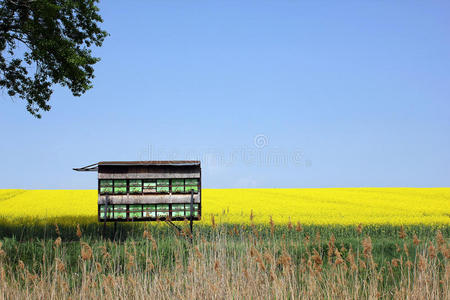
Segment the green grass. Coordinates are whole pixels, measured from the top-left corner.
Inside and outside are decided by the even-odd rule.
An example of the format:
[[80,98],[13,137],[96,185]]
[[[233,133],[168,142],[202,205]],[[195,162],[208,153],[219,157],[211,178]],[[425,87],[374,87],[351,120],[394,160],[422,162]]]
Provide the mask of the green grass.
[[[112,223],[107,224],[105,232],[103,225],[88,218],[73,220],[73,225],[54,225],[44,224],[28,219],[13,222],[7,219],[0,220],[0,234],[1,248],[4,254],[0,256],[0,266],[16,284],[25,280],[16,274],[23,274],[18,268],[23,264],[25,272],[42,276],[55,271],[58,259],[64,262],[66,274],[72,274],[66,278],[72,292],[76,291],[83,283],[83,279],[75,274],[95,274],[96,262],[102,266],[101,276],[113,275],[134,276],[137,269],[145,268],[149,258],[155,266],[149,277],[174,272],[179,269],[187,270],[189,262],[198,250],[204,257],[203,262],[210,265],[214,263],[218,248],[225,252],[223,263],[229,267],[252,256],[250,249],[254,246],[261,254],[269,252],[275,257],[282,257],[284,252],[288,254],[294,265],[303,265],[310,259],[313,252],[317,250],[323,261],[323,270],[335,270],[333,264],[336,258],[333,253],[329,257],[330,238],[335,237],[335,246],[344,258],[348,257],[351,248],[357,259],[363,258],[362,241],[370,236],[372,243],[372,253],[374,262],[379,266],[380,274],[385,278],[381,284],[381,290],[388,291],[395,289],[397,283],[403,275],[400,269],[388,272],[387,263],[394,258],[410,259],[414,261],[423,250],[431,243],[436,244],[436,234],[439,229],[447,241],[450,234],[450,226],[426,226],[420,225],[403,227],[407,235],[404,239],[399,237],[400,227],[387,225],[383,226],[366,226],[360,234],[355,226],[303,226],[300,231],[297,227],[259,225],[255,226],[223,224],[216,226],[195,225],[193,239],[188,238],[188,224],[184,222],[177,223],[184,230],[182,234],[165,222],[141,223],[118,223],[116,232]],[[93,260],[82,261],[81,251],[87,244],[92,249]],[[362,272],[358,278],[363,284],[372,274],[367,270],[367,276]],[[438,258],[441,262],[439,272],[444,272],[445,259],[439,252]],[[81,224],[81,239],[77,234],[76,222]],[[421,241],[419,246],[414,245],[413,240],[415,234]],[[129,268],[130,256],[137,267]],[[279,265],[275,271],[283,274],[283,266]],[[59,219],[47,220],[51,224],[57,224]],[[148,232],[152,238],[144,238],[144,231]],[[54,243],[59,237],[62,241],[61,246]],[[103,278],[98,277],[97,282],[103,282]],[[409,254],[404,250],[405,245]],[[349,280],[355,280],[352,276]]]
[[[210,226],[194,225],[194,237],[192,245],[189,239],[180,236],[176,229],[164,222],[144,223],[118,223],[116,233],[112,223],[107,223],[105,233],[102,224],[95,222],[89,222],[85,219],[80,219],[82,234],[81,240],[96,248],[109,244],[114,240],[117,249],[129,247],[132,243],[138,250],[147,245],[147,241],[143,238],[143,231],[148,230],[154,238],[158,246],[158,256],[165,259],[160,262],[170,267],[171,261],[171,253],[179,247],[191,247],[205,241],[210,242],[224,235],[232,246],[238,249],[250,239],[255,239],[261,247],[269,247],[273,244],[284,244],[287,251],[293,255],[294,260],[301,260],[313,248],[317,249],[325,256],[328,250],[328,244],[332,234],[336,240],[336,247],[346,249],[343,254],[351,248],[355,250],[360,249],[363,238],[369,235],[372,239],[374,260],[378,263],[398,257],[397,251],[400,246],[402,250],[405,242],[411,254],[415,250],[411,239],[415,233],[422,243],[434,239],[438,228],[446,238],[450,235],[450,226],[437,227],[418,225],[403,227],[408,236],[402,240],[399,236],[400,227],[387,225],[363,227],[363,231],[359,235],[355,226],[303,226],[301,232],[297,231],[295,225],[291,230],[286,226],[276,226],[272,227],[260,225],[255,226],[222,224],[214,228]],[[58,233],[55,225],[45,225],[24,220],[25,225],[17,225],[0,222],[0,239],[3,243],[3,248],[8,254],[4,261],[8,264],[17,264],[19,258],[27,264],[33,264],[33,261],[45,255],[50,261],[55,257],[53,244],[56,238],[61,237],[66,254],[75,265],[80,252],[79,239],[76,234],[76,226],[58,225]],[[177,222],[182,228],[188,228],[183,222]]]

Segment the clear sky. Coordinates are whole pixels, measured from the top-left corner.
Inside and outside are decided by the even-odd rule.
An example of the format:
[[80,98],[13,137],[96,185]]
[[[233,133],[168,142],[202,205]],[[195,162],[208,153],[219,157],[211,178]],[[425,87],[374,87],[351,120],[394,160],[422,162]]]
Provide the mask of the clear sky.
[[38,120],[27,113],[23,102],[9,98],[4,92],[0,99],[0,158],[0,188],[59,189],[96,189],[96,173],[78,173],[71,169],[104,160],[202,159],[203,185],[208,188],[265,187],[339,187],[398,186],[421,187],[450,186],[450,1],[285,1],[161,0],[156,1],[104,1],[100,5],[105,28],[111,35],[95,53],[103,59],[96,67],[95,87],[80,98],[75,98],[66,90],[57,87],[52,100],[53,109]]

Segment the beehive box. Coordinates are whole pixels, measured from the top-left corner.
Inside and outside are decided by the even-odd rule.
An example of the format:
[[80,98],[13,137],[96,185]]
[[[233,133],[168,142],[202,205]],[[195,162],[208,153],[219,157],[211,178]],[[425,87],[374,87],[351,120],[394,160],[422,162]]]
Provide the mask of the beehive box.
[[140,162],[103,162],[75,170],[82,171],[98,171],[98,221],[143,221],[166,220],[182,220],[191,218],[190,208],[191,198],[193,196],[193,220],[200,220],[201,216],[201,169],[199,161],[144,161]]

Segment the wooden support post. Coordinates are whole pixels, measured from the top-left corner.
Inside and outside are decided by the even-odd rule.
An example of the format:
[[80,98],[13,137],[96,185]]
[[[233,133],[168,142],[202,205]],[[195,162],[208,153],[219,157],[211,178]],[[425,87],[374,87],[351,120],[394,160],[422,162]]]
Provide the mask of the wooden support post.
[[191,193],[190,210],[190,230],[192,237],[193,235],[193,222],[194,206],[193,208],[194,200],[194,191],[195,190],[191,189]]
[[108,208],[109,196],[107,193],[106,195],[104,214],[104,220],[103,233],[104,238],[106,234],[106,223]]

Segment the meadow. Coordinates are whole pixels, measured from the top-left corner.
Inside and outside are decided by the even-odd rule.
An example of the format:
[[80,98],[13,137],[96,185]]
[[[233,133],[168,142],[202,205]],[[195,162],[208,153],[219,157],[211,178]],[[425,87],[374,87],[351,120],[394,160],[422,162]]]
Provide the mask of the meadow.
[[0,298],[38,298],[43,299],[92,298],[221,299],[449,299],[450,267],[449,261],[450,211],[450,189],[362,188],[358,189],[255,189],[203,190],[202,220],[195,223],[194,232],[190,232],[187,223],[179,222],[183,232],[178,232],[164,222],[119,224],[116,232],[110,223],[104,233],[102,224],[97,223],[97,191],[0,190]]

